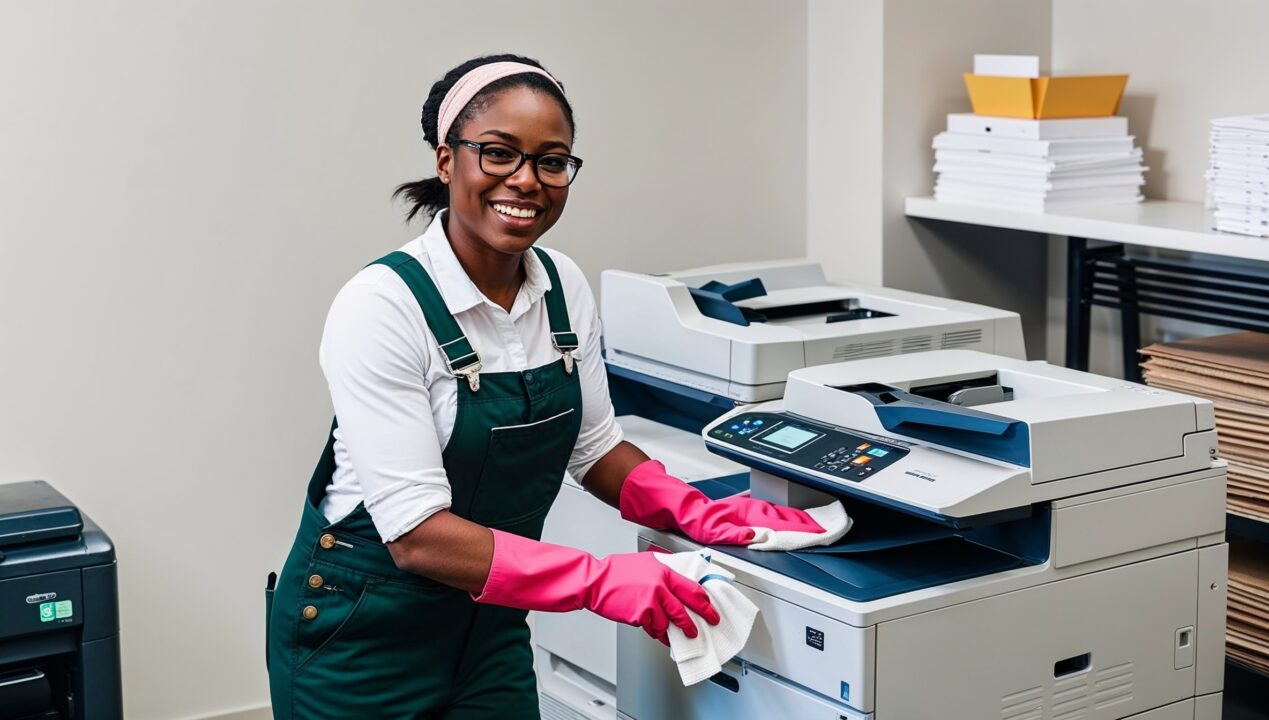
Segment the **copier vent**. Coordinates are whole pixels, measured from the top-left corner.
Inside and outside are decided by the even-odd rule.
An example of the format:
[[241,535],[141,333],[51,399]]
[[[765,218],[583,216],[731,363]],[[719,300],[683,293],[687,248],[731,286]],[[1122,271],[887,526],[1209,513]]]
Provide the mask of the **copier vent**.
[[941,349],[951,349],[974,345],[980,343],[982,339],[982,329],[975,329],[949,332],[942,335]]
[[1056,679],[1051,690],[1038,686],[1004,696],[1001,701],[1001,720],[1082,720],[1096,716],[1098,711],[1133,699],[1133,664],[1128,662],[1095,672],[1081,672]]
[[927,351],[932,349],[933,341],[931,335],[924,335],[920,336],[913,336],[905,338],[901,341],[900,352],[902,354]]
[[569,706],[566,702],[560,700],[547,693],[540,693],[539,699],[541,720],[588,720],[587,716]]
[[870,342],[855,343],[839,346],[834,350],[833,360],[840,361],[889,356],[894,354],[894,340],[878,340]]

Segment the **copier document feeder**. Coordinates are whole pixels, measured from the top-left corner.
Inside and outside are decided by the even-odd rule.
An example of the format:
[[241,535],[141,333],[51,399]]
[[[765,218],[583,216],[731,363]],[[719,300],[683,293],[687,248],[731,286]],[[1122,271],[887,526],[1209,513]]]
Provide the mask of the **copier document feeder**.
[[611,373],[638,373],[742,403],[781,398],[788,373],[799,368],[832,362],[954,348],[979,350],[1014,357],[1024,357],[1021,321],[1016,313],[974,304],[875,286],[828,283],[820,265],[802,259],[770,262],[722,265],[654,275],[607,269],[601,276],[601,297],[606,357]]
[[[697,484],[714,497],[749,489],[757,496],[808,508],[839,497],[854,520],[852,530],[835,545],[791,553],[765,553],[727,546],[713,547],[713,559],[736,575],[735,585],[761,609],[751,635],[738,657],[710,681],[684,688],[664,647],[634,629],[619,629],[617,710],[624,718],[860,720],[1112,720],[1219,719],[1223,676],[1227,550],[1224,535],[1225,463],[1216,456],[1213,407],[1205,400],[1067,369],[962,349],[809,367],[790,374],[784,400],[737,408],[704,428],[708,449],[751,468],[751,472]],[[692,541],[668,532],[640,529],[640,544],[675,552],[699,549]]]

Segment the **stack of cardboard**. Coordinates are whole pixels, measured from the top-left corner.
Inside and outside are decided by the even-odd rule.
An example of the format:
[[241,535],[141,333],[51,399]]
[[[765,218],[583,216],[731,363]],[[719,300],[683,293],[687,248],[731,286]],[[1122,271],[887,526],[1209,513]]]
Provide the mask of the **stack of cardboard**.
[[1208,182],[1208,205],[1215,208],[1214,221],[1216,230],[1269,238],[1269,114],[1216,119],[1212,121],[1209,168],[1206,175]]
[[1149,358],[1142,364],[1145,382],[1150,385],[1210,399],[1214,403],[1220,456],[1228,461],[1228,510],[1233,513],[1269,522],[1269,334],[1250,332],[1232,334],[1152,345],[1140,351]]
[[[1226,335],[1152,345],[1140,351],[1148,358],[1142,365],[1146,384],[1210,399],[1214,404],[1220,456],[1228,461],[1228,512],[1269,522],[1269,333],[1240,332]],[[1269,674],[1269,560],[1258,543],[1231,544],[1228,585],[1227,654],[1233,660]]]
[[1269,673],[1269,559],[1252,543],[1231,546],[1228,586],[1227,655],[1232,659],[1265,673]]

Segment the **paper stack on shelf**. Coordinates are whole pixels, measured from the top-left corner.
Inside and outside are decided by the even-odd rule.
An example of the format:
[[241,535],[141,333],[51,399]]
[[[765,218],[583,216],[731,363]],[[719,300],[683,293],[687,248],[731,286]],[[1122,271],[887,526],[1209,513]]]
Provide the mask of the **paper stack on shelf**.
[[1269,559],[1251,543],[1231,545],[1229,561],[1227,635],[1226,651],[1230,658],[1264,673],[1269,673]]
[[1228,461],[1228,510],[1232,513],[1269,522],[1269,333],[1241,332],[1226,335],[1150,345],[1140,351],[1148,358],[1142,365],[1145,384],[1210,399],[1214,404],[1220,456]]
[[1215,230],[1269,238],[1269,114],[1220,118],[1212,121],[1209,167],[1206,176],[1208,183],[1208,205],[1215,208]]
[[937,200],[1040,212],[1075,206],[1141,202],[1140,188],[1145,183],[1141,151],[1127,132],[1127,119],[1119,116],[1065,119],[1029,119],[993,117],[970,114],[948,114],[948,129],[934,137],[936,183],[933,194]]

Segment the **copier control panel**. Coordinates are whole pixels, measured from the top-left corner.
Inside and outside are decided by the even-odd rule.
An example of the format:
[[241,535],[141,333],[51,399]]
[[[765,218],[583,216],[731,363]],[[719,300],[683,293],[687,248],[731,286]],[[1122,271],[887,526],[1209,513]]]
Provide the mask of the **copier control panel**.
[[709,436],[717,441],[843,480],[859,482],[873,475],[909,453],[906,447],[851,433],[838,428],[781,413],[750,412],[739,415],[709,431]]

